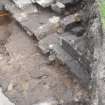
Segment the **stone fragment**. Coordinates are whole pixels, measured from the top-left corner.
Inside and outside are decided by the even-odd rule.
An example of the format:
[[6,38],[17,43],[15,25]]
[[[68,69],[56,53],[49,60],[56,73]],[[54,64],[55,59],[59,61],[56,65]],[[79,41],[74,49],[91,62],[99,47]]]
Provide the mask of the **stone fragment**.
[[63,37],[62,40],[62,48],[69,54],[73,57],[73,59],[77,60],[81,65],[84,69],[85,71],[89,72],[90,70],[90,61],[85,57],[87,56],[84,56],[86,49],[86,44],[84,39],[77,39],[79,38],[75,39],[71,39],[71,37],[69,36],[67,37]]
[[41,50],[43,54],[46,54],[50,52],[51,49],[52,51],[54,44],[57,44],[59,39],[59,35],[55,33],[56,34],[51,34],[39,41],[38,46]]
[[46,101],[39,102],[35,104],[32,105],[58,105],[59,103],[55,98],[51,97],[51,98],[44,100]]
[[36,0],[36,4],[37,3],[44,8],[49,7],[53,2],[54,4],[54,0]]
[[73,60],[72,59],[72,57],[66,52],[65,52],[59,44],[55,44],[53,47],[54,54],[56,55],[56,59],[57,59],[59,63],[65,65],[65,62]]
[[8,86],[8,90],[7,88],[8,91],[12,91],[14,86],[13,82],[12,84],[11,82]]
[[[36,10],[32,11],[29,12],[25,11],[24,10],[25,7],[21,9],[17,8],[14,4],[10,2],[11,3],[6,4],[5,6],[6,10],[10,12],[15,20],[18,22],[16,23],[20,23],[19,24],[24,31],[30,36],[31,36],[35,35],[36,31],[38,28],[39,27],[43,24],[46,24],[48,22],[49,18],[53,17],[54,15],[54,13],[52,13],[49,11],[47,11],[43,9],[37,10],[36,6],[34,4],[34,9]],[[52,18],[54,19],[50,19],[50,20],[57,21],[58,18]],[[32,6],[30,5],[28,6],[26,6],[30,8]],[[38,13],[36,12],[33,11],[38,11]],[[32,8],[31,10],[33,10]]]
[[56,0],[62,3],[67,4],[75,5],[81,1],[82,0]]
[[85,30],[86,29],[81,26],[76,26],[78,27],[73,27],[70,31],[71,33],[76,35],[77,36],[82,36],[85,31]]
[[0,88],[0,105],[15,105],[15,104],[11,102],[8,98],[9,97],[6,97],[2,91],[2,88]]
[[4,7],[4,5],[2,4],[0,4],[0,11],[5,10]]
[[56,2],[56,3],[51,5],[51,9],[55,12],[61,14],[63,14],[65,10],[65,5],[64,4],[60,2]]
[[26,21],[28,18],[28,16],[31,16],[29,15],[34,14],[38,12],[38,10],[35,5],[33,5],[31,4],[26,6],[21,9],[17,8],[13,3],[9,3],[5,5],[5,9],[10,12],[13,16],[13,19],[14,17],[16,21],[19,22]]
[[81,67],[83,66],[77,61],[73,59],[74,60],[65,62],[65,64],[68,69],[68,71],[69,69],[71,73],[77,78],[79,82],[84,88],[88,89],[89,83],[90,83],[91,75],[83,68],[85,67]]
[[60,18],[55,16],[51,18],[50,18],[48,22],[45,24],[41,26],[37,29],[36,28],[35,35],[38,40],[44,39],[43,38],[49,34],[57,32],[58,28],[59,30],[60,24]]
[[61,21],[61,26],[62,26],[64,30],[68,30],[72,28],[73,26],[81,21],[80,14],[77,13],[75,14],[64,17]]
[[80,63],[76,60],[67,52],[63,49],[62,48],[62,47],[58,45],[54,45],[53,48],[53,49],[55,52],[56,57],[60,64],[64,64],[68,71],[68,73],[72,73],[78,80],[81,85],[85,88],[88,89],[89,81],[90,83],[90,78],[91,76],[89,74]]
[[51,63],[55,61],[56,59],[56,58],[55,54],[51,54],[53,55],[50,55],[48,59],[49,61],[49,63]]
[[16,5],[18,8],[22,8],[30,4],[32,4],[32,1],[30,0],[13,0],[13,1]]

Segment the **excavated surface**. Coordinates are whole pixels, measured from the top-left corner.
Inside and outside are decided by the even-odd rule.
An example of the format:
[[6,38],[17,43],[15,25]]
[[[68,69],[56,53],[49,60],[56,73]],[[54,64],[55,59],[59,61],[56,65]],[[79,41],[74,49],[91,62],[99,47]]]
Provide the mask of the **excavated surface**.
[[76,80],[72,80],[70,75],[68,76],[65,68],[56,64],[57,65],[48,65],[48,61],[47,60],[40,52],[37,48],[36,45],[37,42],[33,39],[27,36],[27,34],[23,32],[18,25],[14,22],[8,24],[8,23],[1,26],[0,27],[0,37],[1,41],[0,50],[0,84],[2,87],[5,94],[17,105],[32,105],[36,103],[37,102],[44,101],[48,99],[53,97],[61,103],[65,104],[67,103],[71,103],[71,101],[73,101],[87,97],[87,92],[80,88]]
[[[46,56],[41,54],[40,50],[36,47],[38,42],[33,37],[29,37],[14,20],[9,19],[9,21],[6,17],[0,26],[0,85],[2,88],[5,95],[16,105],[31,105],[51,99],[57,100],[59,104],[63,104],[63,105],[67,104],[72,105],[87,105],[89,98],[88,91],[83,89],[78,83],[78,81],[73,78],[71,77],[73,77],[69,72],[69,76],[68,74],[68,70],[61,65],[57,64],[55,64],[49,65],[49,62]],[[82,8],[77,6],[75,10],[75,8],[70,12],[73,13]],[[39,20],[38,18],[34,20]],[[42,20],[43,22],[43,17]]]

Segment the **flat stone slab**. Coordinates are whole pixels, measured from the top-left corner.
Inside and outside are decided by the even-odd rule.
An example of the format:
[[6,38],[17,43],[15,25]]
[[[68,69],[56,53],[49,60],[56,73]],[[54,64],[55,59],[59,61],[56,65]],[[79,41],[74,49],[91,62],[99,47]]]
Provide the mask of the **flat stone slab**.
[[70,74],[71,73],[78,79],[80,83],[83,87],[88,88],[88,87],[90,80],[91,77],[89,73],[85,70],[84,71],[84,67],[76,60],[71,56],[70,55],[70,54],[66,52],[66,51],[62,49],[62,47],[58,45],[54,45],[53,48],[54,52],[55,50],[56,57],[60,62],[61,63],[65,65],[66,68],[67,66],[68,70],[69,72],[70,70]]
[[69,15],[65,17],[61,20],[61,25],[64,29],[66,32],[66,30],[70,30],[73,26],[76,26],[74,25],[78,23],[82,21],[81,20],[80,14],[76,13],[72,15]]
[[17,8],[16,6],[11,3],[11,4],[6,5],[6,9],[12,14],[14,18],[26,32],[31,36],[31,35],[35,35],[36,31],[38,28],[38,27],[42,26],[42,25],[47,23],[49,19],[50,18],[54,16],[56,15],[48,10],[50,9],[43,9],[39,8],[37,12],[37,8],[35,7],[33,8],[36,8],[36,12],[28,14],[27,14],[23,11],[22,10]]
[[66,4],[70,3],[68,4],[74,5],[81,1],[82,0],[56,0],[62,3]]
[[62,40],[61,44],[62,42],[62,48],[67,52],[76,60],[80,63],[83,68],[84,66],[84,71],[85,69],[88,73],[90,70],[90,62],[86,57],[85,53],[86,49],[86,44],[84,39],[83,38],[79,38],[74,36],[75,38],[70,37],[73,35],[69,36],[71,35],[68,36],[64,37],[66,36],[62,37],[61,41]]
[[64,65],[66,63],[64,62],[71,61],[72,61],[72,57],[66,52],[65,52],[59,44],[55,44],[54,46],[53,44],[53,50],[55,53],[57,59],[60,63]]

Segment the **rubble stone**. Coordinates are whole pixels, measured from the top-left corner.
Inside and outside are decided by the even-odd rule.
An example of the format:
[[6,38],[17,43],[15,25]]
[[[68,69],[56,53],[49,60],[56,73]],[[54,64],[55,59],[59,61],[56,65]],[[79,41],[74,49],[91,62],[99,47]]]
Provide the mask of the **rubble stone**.
[[72,57],[66,52],[65,52],[59,44],[54,44],[53,46],[53,50],[55,54],[57,59],[59,62],[59,63],[64,65],[65,63],[65,62],[73,60],[72,59]]
[[82,0],[56,0],[62,3],[66,4],[70,3],[68,4],[74,5],[81,1]]
[[78,14],[72,14],[74,15],[70,15],[65,17],[61,20],[61,24],[65,31],[67,29],[68,30],[72,28],[74,24],[75,24],[81,21],[80,15]]
[[85,30],[86,29],[81,26],[76,26],[78,27],[74,27],[70,30],[69,30],[71,33],[76,35],[77,36],[82,36],[85,31]]
[[31,5],[28,5],[21,9],[17,8],[13,3],[9,3],[5,5],[5,9],[11,13],[16,20],[16,21],[20,22],[26,20],[26,18],[31,14],[39,12],[38,11],[38,10],[35,5],[29,4]]
[[54,0],[36,0],[36,4],[37,3],[41,6],[45,8],[45,7],[49,7],[53,2],[54,4]]
[[70,54],[73,58],[74,59],[78,61],[82,66],[83,68],[84,66],[84,71],[85,69],[88,73],[90,70],[90,62],[84,55],[84,54],[86,50],[86,44],[83,42],[85,42],[84,39],[77,39],[79,38],[75,39],[77,40],[71,39],[70,35],[69,37],[63,37],[62,40],[62,48]]
[[51,5],[51,9],[55,12],[59,14],[63,14],[65,10],[65,5],[63,3],[59,2],[56,3]]
[[51,49],[53,49],[54,44],[57,44],[59,39],[59,35],[55,33],[53,34],[51,34],[46,37],[43,39],[39,41],[38,46],[41,50],[42,52],[42,53],[46,54],[50,52]]
[[[54,13],[52,13],[43,9],[39,9],[39,11],[34,4],[34,9],[37,9],[33,11],[38,11],[36,12],[31,11],[33,12],[30,11],[30,14],[29,11],[27,15],[27,12],[24,11],[24,9],[20,9],[16,7],[13,3],[9,2],[11,3],[7,3],[9,4],[5,5],[5,9],[9,11],[13,16],[13,17],[25,31],[29,36],[35,35],[36,31],[41,25],[44,26],[43,24],[47,24],[48,20],[51,21],[52,21],[53,25],[54,23],[54,22],[58,21],[59,18],[55,16],[54,15]],[[53,17],[53,16],[55,17],[53,18],[50,17]],[[33,10],[32,8],[31,10]],[[36,37],[37,39],[37,36]]]
[[32,104],[35,105],[58,105],[59,104],[58,100],[57,100],[53,97],[50,98],[44,101],[36,103],[37,104]]
[[0,105],[15,105],[15,103],[13,103],[8,99],[9,98],[5,96],[3,92],[1,86],[0,88]]
[[60,63],[65,65],[65,68],[66,66],[69,72],[70,73],[71,73],[78,79],[80,83],[83,87],[88,88],[88,85],[90,81],[90,77],[89,73],[85,70],[84,71],[84,67],[76,60],[67,52],[63,49],[62,48],[62,47],[58,45],[54,45],[53,48],[54,52],[55,50],[56,57],[59,61]]
[[57,31],[60,26],[60,18],[58,17],[53,16],[55,17],[50,18],[48,22],[45,24],[41,26],[35,31],[35,35],[38,40],[40,40],[49,34],[56,32],[57,32]]
[[32,1],[30,0],[13,0],[14,4],[15,3],[17,7],[22,8],[30,4],[32,4]]

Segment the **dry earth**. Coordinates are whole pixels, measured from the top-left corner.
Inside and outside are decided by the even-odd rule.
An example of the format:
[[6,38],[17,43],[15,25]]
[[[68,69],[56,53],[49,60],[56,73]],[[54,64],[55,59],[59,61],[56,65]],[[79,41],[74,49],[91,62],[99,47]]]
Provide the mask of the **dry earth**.
[[37,42],[34,38],[28,37],[28,35],[18,26],[16,22],[10,20],[4,19],[5,23],[4,21],[0,27],[0,85],[2,88],[5,95],[16,105],[32,105],[37,103],[38,102],[42,102],[51,99],[57,100],[60,104],[69,104],[73,101],[77,101],[80,99],[87,99],[88,93],[80,87],[76,81],[72,79],[70,75],[67,75],[66,69],[60,65],[56,64],[57,65],[48,65],[48,61],[46,57],[42,55],[36,45],[38,43]]

